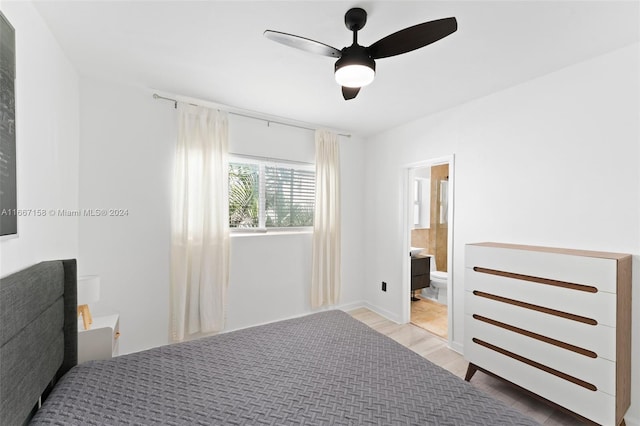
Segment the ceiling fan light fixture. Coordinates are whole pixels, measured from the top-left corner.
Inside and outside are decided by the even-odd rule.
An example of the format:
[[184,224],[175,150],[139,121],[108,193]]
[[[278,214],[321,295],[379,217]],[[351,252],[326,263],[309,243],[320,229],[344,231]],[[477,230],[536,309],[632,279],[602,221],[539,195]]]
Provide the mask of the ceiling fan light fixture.
[[343,87],[358,88],[368,85],[373,82],[375,75],[375,61],[367,54],[365,49],[362,46],[354,45],[343,50],[342,55],[335,64],[335,78],[337,83]]
[[374,80],[375,74],[375,70],[366,65],[354,64],[350,65],[347,65],[337,69],[336,68],[335,75],[336,82],[341,86],[353,88],[359,88],[370,84]]

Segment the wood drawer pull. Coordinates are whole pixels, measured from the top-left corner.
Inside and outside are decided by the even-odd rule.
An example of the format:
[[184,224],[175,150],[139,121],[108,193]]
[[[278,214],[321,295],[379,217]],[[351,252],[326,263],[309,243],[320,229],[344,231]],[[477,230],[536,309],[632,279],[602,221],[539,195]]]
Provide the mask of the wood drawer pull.
[[120,336],[121,334],[118,330],[116,333],[115,331],[114,338],[114,339],[118,339]]
[[598,325],[598,322],[594,319],[581,316],[545,307],[500,296],[476,290],[475,289],[472,293],[477,296],[520,307],[564,318],[575,321],[594,326]]
[[515,273],[507,272],[485,268],[479,267],[474,267],[473,270],[477,272],[492,275],[505,277],[548,285],[586,292],[593,293],[597,293],[598,291],[597,287],[586,285],[573,283],[537,277]]
[[477,320],[517,333],[558,347],[595,359],[598,355],[593,351],[561,341],[511,325],[476,314],[473,314],[472,317]]
[[477,344],[511,358],[541,370],[578,385],[592,391],[597,391],[597,387],[590,383],[552,368],[517,354],[474,337],[472,341]]

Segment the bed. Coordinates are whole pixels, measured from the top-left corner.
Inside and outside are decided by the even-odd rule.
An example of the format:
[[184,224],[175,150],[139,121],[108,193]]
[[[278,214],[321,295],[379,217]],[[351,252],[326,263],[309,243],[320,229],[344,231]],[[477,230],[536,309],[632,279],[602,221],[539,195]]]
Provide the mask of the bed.
[[[164,346],[103,361],[92,361],[77,366],[75,260],[42,263],[0,280],[2,344],[0,425],[11,425],[30,420],[35,425],[167,424],[172,425],[294,425],[310,424],[379,425],[407,424],[426,425],[535,425],[534,421],[482,393],[471,385],[341,311],[328,311],[188,342]],[[42,407],[35,411],[39,396],[44,393]]]

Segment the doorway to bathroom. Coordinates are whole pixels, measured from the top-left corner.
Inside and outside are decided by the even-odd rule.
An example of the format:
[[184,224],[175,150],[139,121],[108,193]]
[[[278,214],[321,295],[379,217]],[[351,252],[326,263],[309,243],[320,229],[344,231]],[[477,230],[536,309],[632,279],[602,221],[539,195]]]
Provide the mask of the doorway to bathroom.
[[410,165],[407,169],[406,213],[407,232],[406,239],[409,250],[406,299],[409,322],[451,342],[450,332],[452,317],[452,292],[451,265],[453,218],[453,185],[453,155]]

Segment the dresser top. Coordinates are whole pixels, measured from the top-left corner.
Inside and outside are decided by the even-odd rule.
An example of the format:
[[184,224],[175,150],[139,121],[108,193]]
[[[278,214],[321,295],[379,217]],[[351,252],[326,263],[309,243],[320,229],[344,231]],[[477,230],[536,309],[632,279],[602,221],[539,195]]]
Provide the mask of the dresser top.
[[542,252],[564,254],[578,256],[612,259],[620,260],[631,256],[630,254],[583,250],[560,248],[536,246],[503,243],[491,242],[482,242],[478,243],[471,243],[467,245],[500,248],[519,250],[537,251]]

